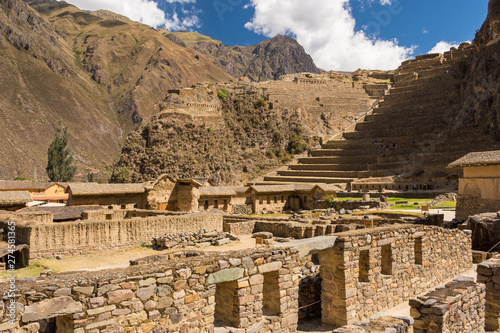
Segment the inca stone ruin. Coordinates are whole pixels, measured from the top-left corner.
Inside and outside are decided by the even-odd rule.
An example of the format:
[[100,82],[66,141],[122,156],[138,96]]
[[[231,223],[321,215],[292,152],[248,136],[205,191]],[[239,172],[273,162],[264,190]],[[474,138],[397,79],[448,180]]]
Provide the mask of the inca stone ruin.
[[[36,93],[39,105],[32,102],[29,88],[15,96],[19,119],[30,113],[30,126],[4,113],[10,148],[0,162],[0,174],[9,175],[2,165],[25,164],[28,155],[39,157],[36,135],[20,147],[15,135],[39,134],[36,126],[46,126],[53,110],[67,118],[71,134],[61,121],[47,153],[47,169],[34,168],[33,177],[20,174],[0,182],[0,332],[17,333],[304,333],[459,333],[500,332],[500,155],[498,109],[498,62],[500,39],[500,0],[490,0],[487,19],[473,41],[462,43],[444,52],[417,55],[391,70],[326,71],[318,68],[295,39],[283,35],[250,47],[228,46],[193,31],[155,29],[107,11],[83,11],[64,2],[49,0],[0,0],[0,56],[21,52],[28,60],[16,66],[29,72],[28,63],[41,61],[51,74],[37,68],[22,80],[24,86],[48,76],[66,100],[53,101],[50,113],[43,98],[54,98],[52,88]],[[73,104],[89,112],[87,118],[68,110]],[[0,99],[1,111],[11,106]],[[58,145],[64,156],[54,157]],[[14,135],[8,126],[13,126],[20,132]],[[67,146],[77,141],[74,152]]]

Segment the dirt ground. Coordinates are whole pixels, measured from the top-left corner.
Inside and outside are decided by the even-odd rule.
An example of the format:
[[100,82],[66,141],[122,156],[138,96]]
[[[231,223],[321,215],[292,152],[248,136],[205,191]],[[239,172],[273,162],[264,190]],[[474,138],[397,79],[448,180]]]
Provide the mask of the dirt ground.
[[[240,241],[233,241],[223,246],[211,246],[202,248],[190,247],[183,249],[156,251],[149,247],[143,247],[139,246],[131,248],[125,249],[106,251],[71,257],[67,257],[60,260],[52,259],[46,259],[38,261],[34,264],[26,268],[18,270],[17,278],[40,276],[40,272],[44,270],[50,269],[55,273],[84,270],[85,271],[95,271],[108,269],[128,267],[130,260],[136,259],[151,255],[163,254],[185,250],[212,251],[235,251],[255,247],[255,239],[251,238],[251,235],[244,235],[239,237]],[[0,273],[0,281],[5,281],[6,275]]]

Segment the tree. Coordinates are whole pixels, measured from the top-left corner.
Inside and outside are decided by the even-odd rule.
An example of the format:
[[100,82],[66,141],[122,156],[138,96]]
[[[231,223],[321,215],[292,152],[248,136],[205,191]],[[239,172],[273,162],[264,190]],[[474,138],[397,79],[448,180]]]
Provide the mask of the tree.
[[76,166],[73,166],[73,156],[71,150],[68,146],[69,133],[67,128],[62,126],[62,122],[59,122],[54,139],[48,149],[48,163],[46,169],[46,171],[51,181],[56,182],[60,181],[65,182],[72,181],[76,172]]

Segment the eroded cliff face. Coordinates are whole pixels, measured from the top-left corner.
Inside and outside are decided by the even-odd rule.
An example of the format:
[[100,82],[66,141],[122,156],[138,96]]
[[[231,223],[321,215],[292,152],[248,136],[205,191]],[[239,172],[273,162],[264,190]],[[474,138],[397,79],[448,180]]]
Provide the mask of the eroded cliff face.
[[271,39],[265,40],[258,44],[246,47],[240,46],[226,46],[221,42],[195,32],[171,32],[167,30],[161,30],[170,40],[179,45],[193,49],[205,55],[209,58],[218,66],[228,73],[237,78],[242,77],[247,77],[253,81],[259,81],[276,80],[283,75],[305,72],[314,73],[319,73],[322,71],[317,68],[311,56],[307,54],[302,46],[293,38],[286,36],[278,35]]
[[491,0],[489,4],[489,11],[487,19],[477,34],[473,43],[475,47],[475,52],[468,60],[463,62],[460,66],[465,75],[461,89],[463,101],[462,106],[457,115],[457,120],[461,121],[464,125],[469,125],[482,128],[487,133],[492,135],[498,140],[500,140],[500,0]]

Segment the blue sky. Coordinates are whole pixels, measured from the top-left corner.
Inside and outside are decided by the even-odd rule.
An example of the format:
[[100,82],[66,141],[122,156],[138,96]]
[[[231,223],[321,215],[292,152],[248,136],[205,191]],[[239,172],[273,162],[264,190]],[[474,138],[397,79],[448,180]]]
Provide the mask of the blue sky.
[[319,66],[324,69],[351,70],[358,68],[387,69],[395,68],[402,61],[416,55],[427,53],[432,49],[441,52],[463,41],[471,41],[487,15],[488,0],[286,0],[67,0],[83,9],[107,9],[156,27],[165,26],[172,30],[193,30],[221,41],[227,45],[252,45],[279,33],[293,36],[301,43]]

